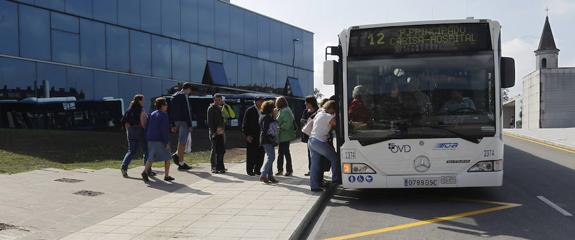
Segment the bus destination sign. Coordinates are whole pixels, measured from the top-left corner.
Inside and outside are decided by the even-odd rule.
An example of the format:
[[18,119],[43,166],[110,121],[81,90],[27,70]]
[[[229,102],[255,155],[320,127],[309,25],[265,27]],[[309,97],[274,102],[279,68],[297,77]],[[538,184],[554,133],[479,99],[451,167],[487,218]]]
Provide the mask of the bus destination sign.
[[361,56],[384,55],[395,55],[429,53],[456,52],[462,52],[492,50],[490,36],[489,25],[486,23],[461,23],[459,24],[444,24],[390,27],[375,28],[352,30],[350,38],[350,50],[349,55],[357,57]]

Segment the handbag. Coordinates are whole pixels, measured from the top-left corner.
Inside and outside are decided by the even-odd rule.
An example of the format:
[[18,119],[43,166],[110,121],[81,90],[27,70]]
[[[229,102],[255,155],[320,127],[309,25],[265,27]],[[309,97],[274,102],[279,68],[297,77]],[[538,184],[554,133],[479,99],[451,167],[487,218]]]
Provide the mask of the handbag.
[[301,131],[308,136],[311,136],[311,133],[313,129],[313,120],[314,119],[310,118],[302,129]]
[[188,133],[188,135],[185,147],[185,153],[191,153],[192,151],[192,142],[191,133]]

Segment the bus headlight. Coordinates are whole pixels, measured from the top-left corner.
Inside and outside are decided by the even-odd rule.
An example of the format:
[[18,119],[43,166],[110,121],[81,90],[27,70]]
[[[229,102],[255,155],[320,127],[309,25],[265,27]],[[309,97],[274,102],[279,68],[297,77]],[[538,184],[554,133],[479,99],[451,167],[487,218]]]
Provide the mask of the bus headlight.
[[360,163],[344,163],[342,169],[344,174],[375,174],[376,172],[375,170],[370,167],[366,164]]
[[501,171],[502,169],[503,163],[502,165],[502,160],[490,160],[488,161],[481,161],[472,166],[468,171],[469,172],[492,172]]

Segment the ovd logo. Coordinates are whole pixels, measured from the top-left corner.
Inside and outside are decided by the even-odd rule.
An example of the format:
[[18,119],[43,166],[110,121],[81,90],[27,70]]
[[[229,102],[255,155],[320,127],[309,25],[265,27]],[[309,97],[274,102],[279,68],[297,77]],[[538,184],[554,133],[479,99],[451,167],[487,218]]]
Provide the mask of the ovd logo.
[[394,143],[389,143],[388,145],[388,149],[393,153],[397,153],[401,152],[406,153],[411,152],[411,150],[412,150],[410,145],[397,145]]

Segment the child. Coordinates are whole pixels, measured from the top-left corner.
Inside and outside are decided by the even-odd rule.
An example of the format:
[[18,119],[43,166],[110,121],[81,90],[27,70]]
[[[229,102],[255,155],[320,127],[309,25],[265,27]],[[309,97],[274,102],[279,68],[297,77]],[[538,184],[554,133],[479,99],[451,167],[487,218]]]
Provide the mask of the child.
[[148,174],[154,161],[164,161],[165,165],[165,174],[164,181],[171,181],[176,180],[169,175],[171,155],[169,145],[170,124],[167,112],[168,107],[165,98],[160,97],[155,100],[155,106],[157,110],[151,113],[147,123],[146,136],[148,143],[149,156],[144,170],[142,173],[143,182],[149,183],[149,179]]

